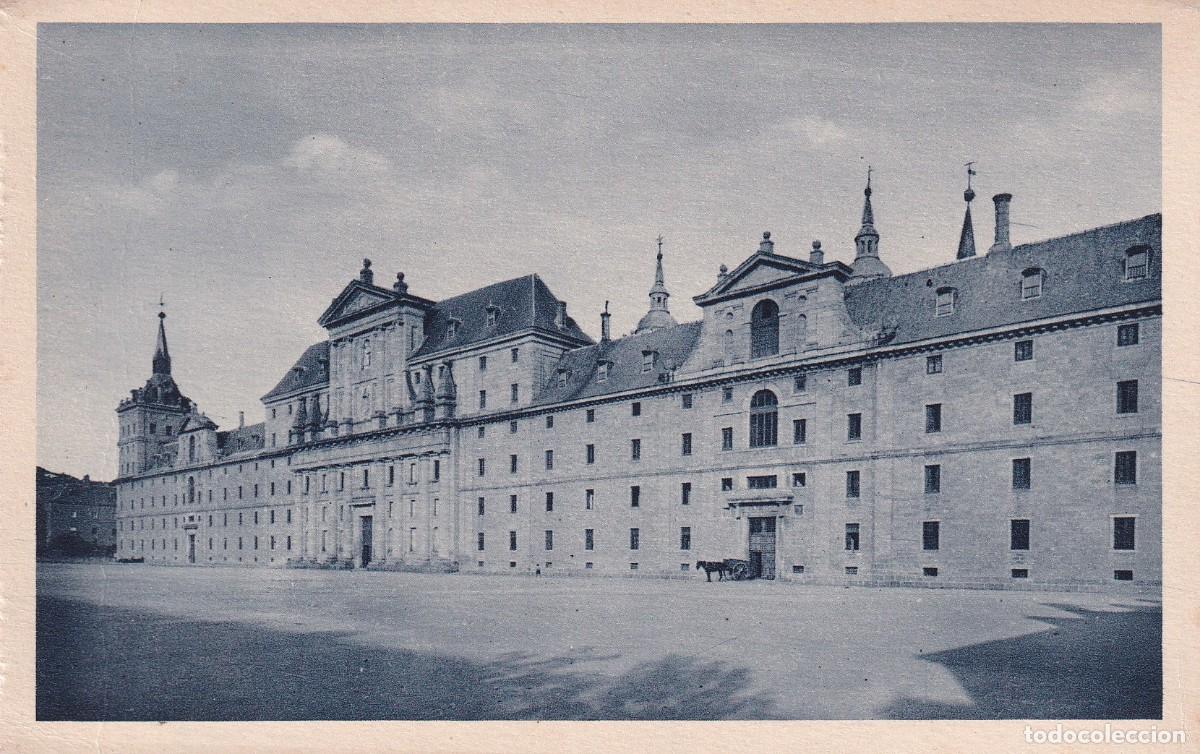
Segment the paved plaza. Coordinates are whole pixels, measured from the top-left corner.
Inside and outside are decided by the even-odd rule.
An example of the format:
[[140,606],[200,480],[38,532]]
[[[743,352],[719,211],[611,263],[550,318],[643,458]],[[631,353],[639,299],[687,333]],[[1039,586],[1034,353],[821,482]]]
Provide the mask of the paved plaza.
[[556,578],[145,566],[38,564],[37,713],[42,720],[579,719],[1153,718],[1161,716],[1161,601],[1141,595],[817,587],[765,582],[599,578]]

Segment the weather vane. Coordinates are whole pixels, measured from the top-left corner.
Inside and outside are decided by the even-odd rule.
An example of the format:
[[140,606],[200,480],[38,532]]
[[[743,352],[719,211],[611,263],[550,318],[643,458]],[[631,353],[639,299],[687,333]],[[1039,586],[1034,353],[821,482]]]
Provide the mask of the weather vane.
[[977,163],[974,161],[970,161],[964,165],[967,169],[968,180],[968,184],[967,189],[970,190],[971,188],[971,177],[977,175],[977,172],[973,169],[973,165]]
[[662,254],[662,246],[664,238],[660,233],[657,238],[658,253],[660,257]]

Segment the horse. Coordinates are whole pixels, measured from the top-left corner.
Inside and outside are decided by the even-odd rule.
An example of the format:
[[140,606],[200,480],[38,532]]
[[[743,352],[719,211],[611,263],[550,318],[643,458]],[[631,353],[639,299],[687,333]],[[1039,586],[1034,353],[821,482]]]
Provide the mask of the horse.
[[711,583],[711,573],[715,571],[718,575],[719,581],[723,580],[727,569],[724,561],[697,561],[696,566],[696,570],[704,569],[706,576],[706,581]]

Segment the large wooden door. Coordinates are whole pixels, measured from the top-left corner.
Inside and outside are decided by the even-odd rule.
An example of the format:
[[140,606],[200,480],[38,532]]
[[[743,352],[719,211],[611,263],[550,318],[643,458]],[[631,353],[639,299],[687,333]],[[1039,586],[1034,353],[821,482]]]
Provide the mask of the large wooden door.
[[361,567],[367,567],[372,560],[373,552],[372,548],[373,528],[373,516],[363,516],[360,518],[361,524]]
[[751,577],[756,578],[775,579],[776,521],[775,517],[750,517],[749,522],[750,535],[749,540],[749,557],[751,568]]

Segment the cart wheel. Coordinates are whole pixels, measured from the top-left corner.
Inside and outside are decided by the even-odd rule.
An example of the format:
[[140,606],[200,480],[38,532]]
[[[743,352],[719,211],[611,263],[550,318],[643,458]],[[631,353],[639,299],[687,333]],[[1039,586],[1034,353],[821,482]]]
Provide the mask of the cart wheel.
[[736,580],[742,580],[747,577],[748,567],[744,564],[739,563],[733,567],[733,578]]

